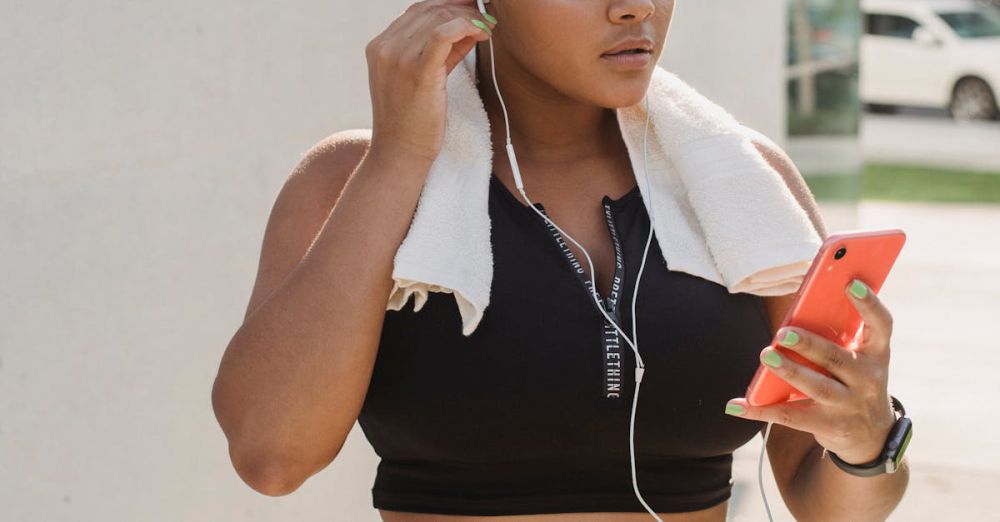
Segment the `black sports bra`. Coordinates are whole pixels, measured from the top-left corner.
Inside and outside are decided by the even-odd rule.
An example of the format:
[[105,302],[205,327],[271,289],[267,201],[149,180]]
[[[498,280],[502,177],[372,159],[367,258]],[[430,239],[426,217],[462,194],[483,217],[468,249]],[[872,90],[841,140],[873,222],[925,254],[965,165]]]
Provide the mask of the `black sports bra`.
[[[586,279],[556,230],[510,192],[494,174],[490,182],[489,206],[494,262],[490,304],[476,330],[468,337],[461,334],[461,320],[453,294],[432,292],[420,312],[414,312],[412,299],[400,310],[386,312],[378,353],[368,391],[358,421],[380,459],[372,492],[375,509],[445,514],[500,515],[580,512],[645,512],[633,491],[629,451],[629,425],[634,386],[635,354],[596,308]],[[744,293],[731,294],[723,285],[667,267],[654,234],[636,306],[640,351],[646,368],[638,401],[635,425],[636,481],[645,501],[657,512],[684,512],[710,507],[730,498],[732,453],[759,432],[763,424],[723,414],[727,400],[742,395],[758,364],[758,353],[772,338],[762,297]],[[616,282],[604,304],[630,336],[632,292],[650,225],[637,185],[620,199],[601,198],[616,253]]]

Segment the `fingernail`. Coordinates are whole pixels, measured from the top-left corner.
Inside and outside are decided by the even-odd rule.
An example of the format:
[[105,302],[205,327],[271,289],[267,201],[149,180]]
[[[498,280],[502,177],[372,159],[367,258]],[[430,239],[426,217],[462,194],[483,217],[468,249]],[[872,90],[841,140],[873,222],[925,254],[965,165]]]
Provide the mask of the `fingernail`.
[[853,280],[849,288],[850,293],[857,298],[862,299],[867,295],[868,291],[867,287],[863,283],[858,280]]
[[765,351],[762,359],[763,363],[771,367],[780,367],[782,363],[782,357],[778,353],[778,352],[772,349],[769,349]]
[[745,413],[745,409],[742,405],[733,403],[727,403],[725,409],[725,413],[731,415],[741,415]]
[[800,337],[796,332],[790,330],[786,330],[783,338],[778,341],[781,345],[790,347],[795,345],[799,341]]
[[483,13],[483,17],[487,19],[490,23],[495,24],[493,25],[497,24],[497,19],[491,15],[487,13]]
[[485,31],[491,36],[492,36],[492,30],[485,23],[478,19],[471,19],[472,23],[479,28]]

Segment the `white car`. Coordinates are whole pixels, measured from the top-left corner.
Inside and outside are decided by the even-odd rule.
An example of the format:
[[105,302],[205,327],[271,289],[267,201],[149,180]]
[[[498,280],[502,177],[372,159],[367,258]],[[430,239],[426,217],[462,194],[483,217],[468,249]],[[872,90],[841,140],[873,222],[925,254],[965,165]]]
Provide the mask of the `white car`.
[[1000,89],[1000,10],[979,0],[862,0],[861,6],[864,17],[864,34],[861,39],[860,99],[874,111],[892,111],[898,105],[943,108],[948,109],[954,118],[964,120],[997,119],[1000,115],[997,103],[997,94]]

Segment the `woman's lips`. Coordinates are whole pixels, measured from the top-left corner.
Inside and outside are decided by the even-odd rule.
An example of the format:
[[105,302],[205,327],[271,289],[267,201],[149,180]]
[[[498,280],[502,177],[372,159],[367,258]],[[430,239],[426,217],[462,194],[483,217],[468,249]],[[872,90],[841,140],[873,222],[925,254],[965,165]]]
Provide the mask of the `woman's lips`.
[[644,68],[651,60],[651,52],[647,51],[637,52],[631,52],[625,51],[614,54],[602,54],[601,58],[613,64],[626,68]]

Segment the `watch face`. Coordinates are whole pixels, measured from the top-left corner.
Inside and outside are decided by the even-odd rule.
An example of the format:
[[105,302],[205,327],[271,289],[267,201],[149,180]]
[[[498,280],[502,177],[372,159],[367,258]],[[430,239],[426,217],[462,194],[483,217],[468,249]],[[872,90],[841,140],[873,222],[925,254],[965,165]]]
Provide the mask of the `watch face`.
[[888,453],[887,457],[891,460],[891,468],[890,472],[894,472],[898,469],[912,436],[912,423],[909,418],[903,417],[898,420],[896,425],[892,431],[887,445]]

